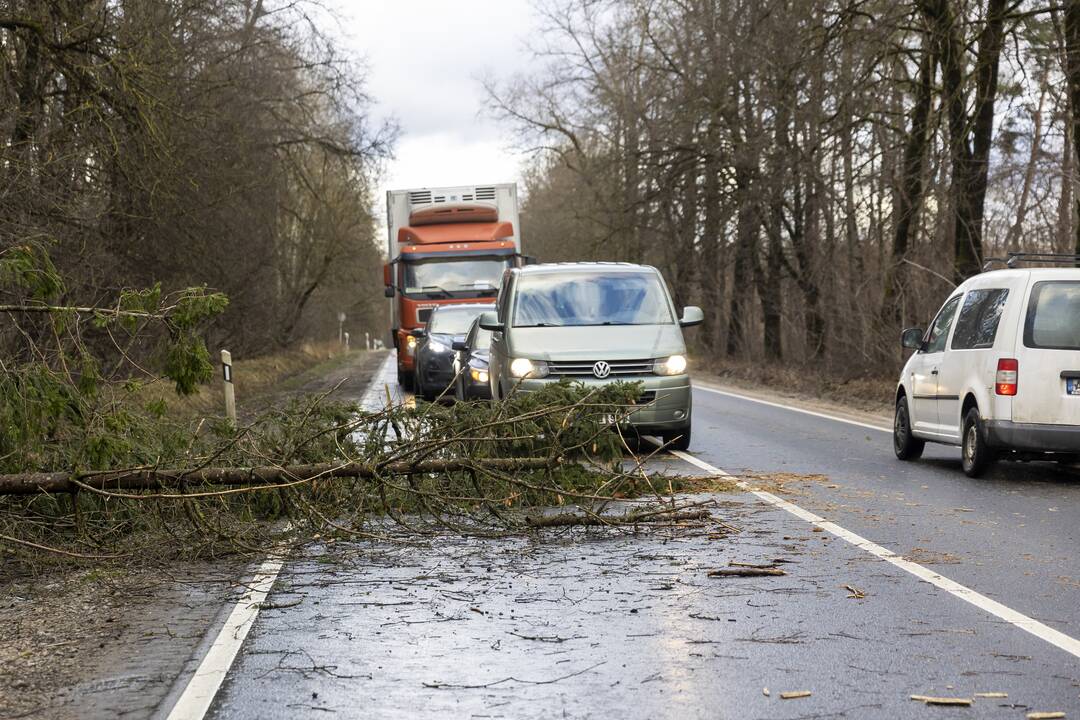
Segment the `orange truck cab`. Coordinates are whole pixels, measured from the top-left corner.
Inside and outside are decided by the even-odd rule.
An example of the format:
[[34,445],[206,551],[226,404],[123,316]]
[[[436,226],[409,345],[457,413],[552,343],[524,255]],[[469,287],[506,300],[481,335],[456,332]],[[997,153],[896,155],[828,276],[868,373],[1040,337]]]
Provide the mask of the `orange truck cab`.
[[407,389],[413,388],[415,339],[410,332],[425,325],[433,309],[441,304],[491,303],[496,296],[503,274],[507,269],[522,265],[516,184],[508,184],[388,191],[387,196],[388,262],[384,267],[385,294],[391,304],[391,341],[397,352],[398,382]]

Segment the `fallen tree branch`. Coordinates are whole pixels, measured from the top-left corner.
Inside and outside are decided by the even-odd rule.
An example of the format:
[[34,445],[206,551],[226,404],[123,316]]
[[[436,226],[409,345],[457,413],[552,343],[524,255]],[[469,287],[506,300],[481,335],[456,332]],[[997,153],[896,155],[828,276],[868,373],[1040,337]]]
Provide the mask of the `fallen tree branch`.
[[710,514],[707,510],[689,511],[670,510],[672,511],[655,511],[647,513],[629,513],[619,516],[602,516],[567,513],[527,518],[526,522],[530,527],[539,528],[545,528],[575,526],[621,526],[645,523],[664,523],[684,521],[706,520],[710,519]]
[[69,493],[78,491],[80,484],[96,489],[151,489],[189,487],[200,484],[229,486],[260,485],[272,486],[312,479],[339,478],[373,478],[381,476],[452,472],[471,470],[494,470],[503,471],[548,468],[561,464],[560,458],[489,458],[473,459],[432,460],[419,462],[398,461],[384,464],[347,463],[323,463],[287,466],[271,466],[240,468],[205,468],[193,470],[144,469],[98,473],[29,473],[0,475],[0,495],[23,495],[41,493]]

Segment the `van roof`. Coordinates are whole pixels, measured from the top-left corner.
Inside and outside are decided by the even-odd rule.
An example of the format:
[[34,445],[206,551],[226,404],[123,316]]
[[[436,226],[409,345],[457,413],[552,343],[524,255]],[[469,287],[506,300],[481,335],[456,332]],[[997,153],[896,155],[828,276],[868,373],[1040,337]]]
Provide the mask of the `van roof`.
[[588,261],[590,262],[553,262],[528,265],[515,271],[526,275],[559,272],[577,272],[584,273],[602,270],[606,272],[657,272],[653,266],[622,262]]
[[966,289],[972,287],[987,287],[998,282],[1010,283],[1019,280],[1026,281],[1030,279],[1035,281],[1052,280],[1080,280],[1080,268],[1053,268],[1039,267],[1037,268],[1022,268],[994,270],[981,273],[965,280],[957,289]]

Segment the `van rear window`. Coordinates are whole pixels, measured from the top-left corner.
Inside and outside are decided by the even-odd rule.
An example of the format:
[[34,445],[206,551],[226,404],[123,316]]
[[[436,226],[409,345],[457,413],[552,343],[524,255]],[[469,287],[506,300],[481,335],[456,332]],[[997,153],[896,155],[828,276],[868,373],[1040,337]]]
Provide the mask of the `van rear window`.
[[1026,318],[1024,334],[1024,345],[1033,348],[1072,350],[1080,350],[1080,281],[1047,281],[1037,283],[1033,287]]

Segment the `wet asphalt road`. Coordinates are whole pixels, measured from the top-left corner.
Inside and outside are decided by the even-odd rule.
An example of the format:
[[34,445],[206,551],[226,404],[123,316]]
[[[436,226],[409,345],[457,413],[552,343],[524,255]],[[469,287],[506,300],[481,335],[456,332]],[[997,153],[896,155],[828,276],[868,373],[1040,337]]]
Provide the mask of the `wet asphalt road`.
[[[418,546],[341,545],[289,563],[269,599],[282,607],[261,612],[210,714],[215,718],[363,717],[648,718],[1023,718],[1027,712],[1060,710],[1080,718],[1080,659],[775,508],[738,492],[719,496],[718,515],[741,532],[635,535],[564,531],[537,538],[491,541],[446,538]],[[956,450],[928,448],[925,461],[907,466],[892,459],[888,434],[700,390],[695,393],[694,455],[730,472],[823,474],[827,478],[786,482],[782,494],[795,503],[1075,637],[1080,636],[1080,478],[1050,465],[1003,465],[978,482],[962,475]],[[706,577],[707,570],[734,562],[766,562],[783,557],[784,577],[721,579]],[[930,707],[908,698],[912,694],[970,697],[976,692],[1007,692],[1009,698],[978,698],[970,708]],[[782,700],[780,692],[810,690],[808,698]],[[698,472],[680,461],[668,459],[669,470]]]

